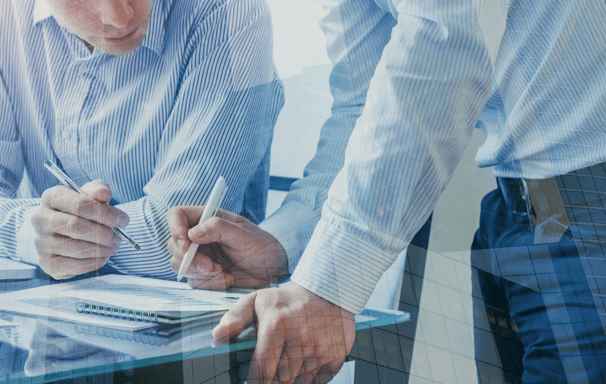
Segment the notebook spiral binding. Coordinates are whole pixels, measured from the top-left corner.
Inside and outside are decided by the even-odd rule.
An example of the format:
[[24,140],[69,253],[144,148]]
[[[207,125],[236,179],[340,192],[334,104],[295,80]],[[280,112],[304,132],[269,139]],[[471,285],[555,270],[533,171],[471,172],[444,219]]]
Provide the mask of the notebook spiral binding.
[[140,311],[119,307],[111,306],[101,303],[95,302],[81,301],[76,304],[77,313],[86,313],[111,317],[127,320],[152,322],[157,323],[158,321],[157,313],[152,311]]

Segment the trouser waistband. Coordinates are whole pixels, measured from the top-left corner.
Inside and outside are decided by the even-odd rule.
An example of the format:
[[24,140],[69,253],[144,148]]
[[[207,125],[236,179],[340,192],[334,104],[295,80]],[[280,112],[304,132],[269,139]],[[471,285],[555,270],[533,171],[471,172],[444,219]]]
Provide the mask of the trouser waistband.
[[554,216],[564,225],[569,225],[563,199],[567,200],[566,191],[575,191],[579,193],[595,193],[606,192],[606,165],[602,163],[563,175],[545,179],[497,178],[498,186],[508,208],[520,217],[527,217],[532,227],[537,226]]

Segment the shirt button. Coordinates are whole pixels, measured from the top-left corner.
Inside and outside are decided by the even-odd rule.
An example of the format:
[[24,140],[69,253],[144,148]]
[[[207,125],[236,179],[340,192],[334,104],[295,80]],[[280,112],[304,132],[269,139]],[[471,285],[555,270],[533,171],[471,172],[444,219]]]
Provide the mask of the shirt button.
[[88,69],[86,65],[82,64],[79,68],[79,72],[81,73],[85,73]]
[[65,140],[69,140],[71,137],[71,133],[67,130],[63,130],[65,131],[62,131],[61,137]]

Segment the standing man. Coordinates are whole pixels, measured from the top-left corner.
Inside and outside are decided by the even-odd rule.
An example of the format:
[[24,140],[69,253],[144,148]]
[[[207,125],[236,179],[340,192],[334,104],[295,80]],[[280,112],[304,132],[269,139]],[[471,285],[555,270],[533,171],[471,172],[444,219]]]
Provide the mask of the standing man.
[[[270,146],[275,121],[283,104],[283,91],[273,64],[271,19],[268,7],[263,0],[9,0],[0,2],[0,255],[36,264],[55,278],[62,279],[95,270],[106,264],[118,272],[174,279],[166,246],[170,233],[165,219],[168,208],[181,204],[200,204],[206,200],[219,174],[231,185],[223,206],[256,222],[263,220],[267,190]],[[52,160],[89,194],[90,199],[58,185],[58,181],[43,166],[44,160]],[[144,249],[141,253],[115,235],[108,226],[127,227],[126,231]],[[31,183],[33,198],[14,199],[25,173]]]
[[[344,165],[332,185],[319,222],[293,274],[292,286],[253,293],[228,312],[214,332],[215,337],[233,336],[252,323],[257,323],[258,342],[248,378],[264,383],[273,382],[328,381],[340,367],[354,340],[353,314],[360,312],[378,279],[428,217],[460,159],[474,127],[481,129],[486,138],[475,159],[480,167],[493,166],[499,187],[483,199],[480,226],[473,242],[472,259],[486,306],[497,308],[508,314],[524,346],[521,373],[522,383],[603,382],[606,366],[602,346],[605,341],[603,293],[606,267],[602,242],[606,240],[606,166],[606,93],[604,55],[606,51],[606,5],[603,1],[503,0],[374,0],[319,0],[325,9],[321,24],[327,36],[329,54],[335,64],[331,84],[335,99],[332,121],[345,122],[355,110],[361,113],[347,147]],[[266,233],[229,214],[189,230],[190,239],[202,243],[218,241],[233,263],[232,270],[251,265],[254,272],[277,263],[262,264],[263,250],[273,243]],[[279,236],[291,228],[281,229],[272,216],[264,225],[286,249],[300,237]],[[225,273],[221,265],[205,265],[208,280]],[[260,248],[237,246],[246,236],[257,240]],[[286,217],[286,209],[274,218]],[[183,232],[174,231],[177,242]]]

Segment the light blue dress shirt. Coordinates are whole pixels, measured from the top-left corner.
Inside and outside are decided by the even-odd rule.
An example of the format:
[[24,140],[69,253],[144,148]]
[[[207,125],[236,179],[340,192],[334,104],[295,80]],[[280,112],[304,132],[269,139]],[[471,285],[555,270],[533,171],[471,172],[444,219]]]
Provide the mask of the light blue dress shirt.
[[[120,272],[159,277],[173,277],[166,245],[170,235],[166,220],[166,210],[177,205],[203,205],[218,176],[224,176],[230,189],[222,208],[245,215],[254,220],[263,220],[269,176],[269,154],[274,125],[283,103],[283,90],[273,64],[272,32],[269,9],[263,0],[154,0],[149,28],[141,46],[133,53],[120,57],[107,55],[97,50],[90,52],[81,40],[58,25],[44,0],[9,0],[0,2],[0,184],[0,255],[35,263],[37,258],[32,239],[34,233],[29,217],[40,202],[39,197],[45,190],[60,183],[42,166],[46,158],[56,162],[79,185],[97,179],[105,179],[113,192],[113,203],[131,217],[126,231],[145,251],[137,252],[125,242],[108,264]],[[25,170],[35,198],[14,199]]]
[[299,261],[291,280],[352,312],[359,313],[381,275],[427,219],[455,169],[475,127],[482,130],[486,139],[475,157],[479,167],[494,167],[495,177],[548,178],[606,161],[606,3],[602,1],[504,0],[319,0],[325,11],[320,23],[327,37],[329,55],[334,64],[330,82],[334,97],[333,114],[323,128],[317,154],[306,170],[306,177],[294,186],[281,209],[262,224],[286,249],[292,269]]

